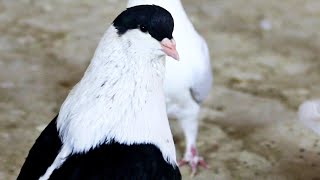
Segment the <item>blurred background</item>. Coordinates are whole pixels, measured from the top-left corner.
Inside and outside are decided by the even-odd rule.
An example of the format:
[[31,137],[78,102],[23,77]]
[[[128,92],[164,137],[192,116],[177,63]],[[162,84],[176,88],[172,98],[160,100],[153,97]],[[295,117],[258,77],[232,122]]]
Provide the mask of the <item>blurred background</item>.
[[[198,143],[200,153],[205,157],[211,168],[207,170],[202,169],[194,179],[201,180],[265,179],[276,180],[320,179],[320,147],[319,136],[303,126],[297,119],[297,108],[304,99],[320,98],[320,0],[182,0],[186,11],[197,29],[206,39],[210,49],[215,80],[213,89],[202,110]],[[57,113],[70,88],[80,79],[90,60],[100,38],[111,22],[126,6],[126,0],[0,0],[0,180],[14,180],[15,179],[29,150],[42,130]],[[175,121],[171,121],[179,159],[184,151],[184,141],[182,133]],[[185,179],[189,179],[190,169],[184,166],[181,170]]]

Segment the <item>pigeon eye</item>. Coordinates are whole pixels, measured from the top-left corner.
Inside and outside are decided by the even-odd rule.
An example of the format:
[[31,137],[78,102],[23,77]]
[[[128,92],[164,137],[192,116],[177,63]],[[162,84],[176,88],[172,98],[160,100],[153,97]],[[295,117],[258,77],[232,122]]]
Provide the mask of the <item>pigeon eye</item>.
[[148,31],[146,27],[147,26],[141,25],[139,27],[142,32],[147,32]]

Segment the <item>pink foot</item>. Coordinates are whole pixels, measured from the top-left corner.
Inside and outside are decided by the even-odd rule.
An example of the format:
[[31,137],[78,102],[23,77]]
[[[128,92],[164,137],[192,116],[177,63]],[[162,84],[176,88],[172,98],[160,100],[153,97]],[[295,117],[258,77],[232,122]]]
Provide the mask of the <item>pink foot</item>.
[[180,167],[185,165],[188,164],[190,165],[192,171],[191,175],[192,177],[196,174],[197,170],[197,167],[200,166],[206,169],[210,168],[209,167],[208,165],[203,158],[204,157],[199,156],[197,150],[193,145],[190,150],[192,152],[190,153],[186,153],[185,157],[181,160],[178,163]]

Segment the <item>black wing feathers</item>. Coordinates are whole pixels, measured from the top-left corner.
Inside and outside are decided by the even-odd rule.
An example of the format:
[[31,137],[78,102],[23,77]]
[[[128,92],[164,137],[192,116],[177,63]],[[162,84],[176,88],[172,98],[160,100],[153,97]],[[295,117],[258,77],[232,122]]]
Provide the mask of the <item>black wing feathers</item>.
[[125,145],[114,142],[110,144],[103,145],[85,154],[76,154],[71,156],[59,169],[55,170],[51,176],[50,180],[59,180],[63,179],[74,180],[180,180],[181,176],[178,167],[174,167],[165,161],[160,150],[155,145],[147,144]]
[[29,152],[29,153],[23,166],[17,179],[18,180],[37,180],[43,175],[44,175],[47,169],[53,162],[59,152],[60,149],[62,145],[62,143],[59,137],[56,125],[56,120],[58,116],[56,116],[49,124],[37,139],[35,143]]
[[[181,180],[181,175],[178,167],[172,166],[165,161],[160,150],[155,145],[149,144],[138,144],[128,145],[120,144],[116,142],[102,145],[83,154],[74,154],[69,157],[58,170],[57,168],[50,177],[50,180]],[[31,149],[18,177],[17,180],[37,180],[43,175],[44,175],[47,169],[53,162],[60,150],[62,145],[56,126],[56,121],[57,117],[55,117],[40,135]]]

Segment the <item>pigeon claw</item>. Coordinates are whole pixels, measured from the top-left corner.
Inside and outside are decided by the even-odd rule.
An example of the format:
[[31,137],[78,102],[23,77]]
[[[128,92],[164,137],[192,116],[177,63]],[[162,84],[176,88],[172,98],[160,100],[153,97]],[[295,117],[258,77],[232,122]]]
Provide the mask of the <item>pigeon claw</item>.
[[191,148],[191,156],[188,157],[188,156],[184,158],[178,162],[179,167],[189,164],[189,165],[191,168],[191,177],[193,177],[195,176],[197,172],[198,166],[202,167],[206,169],[209,169],[209,167],[207,163],[206,162],[203,157],[199,156],[195,148]]
[[178,166],[181,167],[189,163],[187,160],[182,159],[182,161],[181,159],[178,163]]
[[209,167],[207,163],[206,163],[204,159],[203,159],[199,161],[199,165],[202,167],[206,169],[209,169]]

